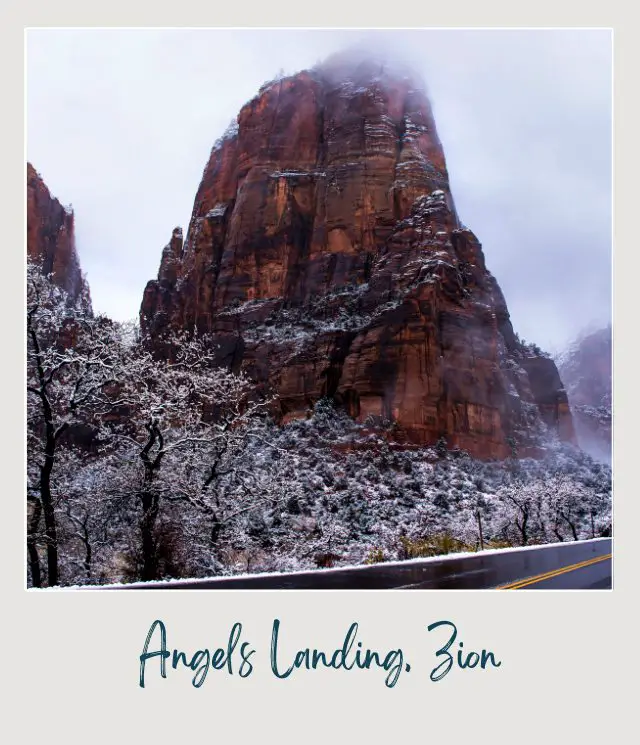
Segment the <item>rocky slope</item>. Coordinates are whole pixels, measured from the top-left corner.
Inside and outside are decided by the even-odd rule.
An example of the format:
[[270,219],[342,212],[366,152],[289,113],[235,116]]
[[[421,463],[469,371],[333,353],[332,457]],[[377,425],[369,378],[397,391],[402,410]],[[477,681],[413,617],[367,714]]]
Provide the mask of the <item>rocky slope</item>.
[[605,328],[585,334],[575,341],[565,353],[558,358],[558,365],[562,379],[566,387],[575,424],[576,432],[580,446],[594,457],[607,462],[611,462],[612,394],[612,329],[610,325]]
[[74,217],[72,212],[64,208],[59,201],[51,195],[45,183],[32,165],[28,162],[27,167],[27,257],[42,264],[43,270],[46,274],[52,273],[54,282],[67,292],[72,303],[80,299],[90,309],[89,288],[82,274],[75,246]]
[[403,443],[430,444],[441,438],[480,457],[506,457],[517,447],[519,454],[531,453],[550,429],[571,442],[575,435],[566,396],[553,360],[521,345],[514,334],[502,291],[487,269],[479,240],[458,218],[450,188],[444,154],[427,94],[412,74],[367,61],[338,56],[319,67],[266,84],[240,112],[236,122],[214,146],[198,190],[186,239],[177,228],[163,252],[158,278],[146,286],[140,314],[141,327],[157,344],[168,330],[193,329],[214,333],[223,363],[246,370],[258,384],[277,391],[281,420],[305,417],[318,398],[331,397],[359,421],[395,423],[393,438]]

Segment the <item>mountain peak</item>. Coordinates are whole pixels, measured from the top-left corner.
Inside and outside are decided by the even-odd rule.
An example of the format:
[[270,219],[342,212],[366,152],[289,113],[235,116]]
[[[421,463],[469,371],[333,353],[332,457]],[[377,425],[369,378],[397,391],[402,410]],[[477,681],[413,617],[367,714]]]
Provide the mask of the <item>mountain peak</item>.
[[507,457],[517,444],[523,454],[548,429],[573,441],[571,418],[555,363],[542,355],[526,353],[514,334],[501,290],[486,268],[481,245],[473,233],[460,225],[451,193],[445,158],[428,97],[406,65],[357,49],[334,55],[316,68],[272,81],[239,111],[235,130],[213,149],[197,194],[185,243],[165,249],[158,279],[147,284],[141,308],[142,330],[158,342],[168,329],[212,333],[223,365],[244,369],[258,385],[278,394],[275,415],[281,422],[307,416],[319,398],[330,398],[356,419],[380,428],[393,424],[393,438],[406,444],[430,445],[444,437],[450,444],[482,457]]

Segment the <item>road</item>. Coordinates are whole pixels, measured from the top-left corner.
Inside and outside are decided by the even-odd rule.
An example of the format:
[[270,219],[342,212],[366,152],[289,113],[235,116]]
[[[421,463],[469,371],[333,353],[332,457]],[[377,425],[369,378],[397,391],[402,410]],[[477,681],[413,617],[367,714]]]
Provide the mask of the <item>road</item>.
[[612,589],[612,538],[600,538],[591,540],[478,552],[361,566],[298,572],[218,577],[83,588],[88,589],[194,589],[200,590],[255,589],[331,589],[335,590],[424,589]]
[[530,577],[502,586],[497,589],[557,589],[561,590],[572,589],[612,589],[612,555],[610,553],[605,555]]

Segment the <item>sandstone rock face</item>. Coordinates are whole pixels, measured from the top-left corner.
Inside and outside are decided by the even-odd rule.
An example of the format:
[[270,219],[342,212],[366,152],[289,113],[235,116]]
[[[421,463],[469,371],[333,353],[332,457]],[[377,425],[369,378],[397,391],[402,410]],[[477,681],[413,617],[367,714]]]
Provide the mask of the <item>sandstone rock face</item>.
[[427,95],[413,76],[364,61],[357,64],[337,58],[321,67],[267,84],[238,114],[237,122],[213,148],[199,187],[186,240],[177,228],[163,254],[158,279],[147,284],[140,313],[141,329],[158,342],[168,329],[197,329],[215,334],[222,363],[249,373],[258,384],[277,392],[281,420],[305,416],[320,397],[331,397],[359,421],[395,422],[393,438],[403,443],[432,444],[441,438],[480,457],[505,457],[514,451],[529,452],[546,425],[570,441],[575,436],[565,393],[553,360],[529,352],[516,340],[501,289],[486,267],[480,242],[458,219],[450,188],[445,159]]
[[582,336],[559,358],[558,365],[562,379],[566,387],[575,424],[576,432],[580,446],[595,457],[607,462],[611,462],[612,412],[612,330],[610,326]]
[[75,246],[74,219],[73,213],[67,210],[50,193],[45,183],[29,162],[27,168],[27,254],[30,259],[41,263],[44,273],[53,275],[53,281],[67,293],[71,302],[75,302],[80,299],[90,310],[89,289],[83,277]]

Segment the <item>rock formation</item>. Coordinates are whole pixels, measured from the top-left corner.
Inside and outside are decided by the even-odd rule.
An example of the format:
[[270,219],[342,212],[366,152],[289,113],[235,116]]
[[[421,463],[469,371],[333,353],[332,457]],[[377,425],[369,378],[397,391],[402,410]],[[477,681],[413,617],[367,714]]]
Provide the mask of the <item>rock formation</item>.
[[573,424],[555,362],[522,346],[513,332],[503,293],[487,269],[479,240],[459,220],[451,193],[444,155],[427,95],[411,73],[361,59],[337,56],[319,67],[267,83],[240,112],[236,122],[214,146],[198,189],[186,240],[177,228],[163,253],[158,278],[147,285],[141,307],[140,326],[157,343],[169,329],[193,329],[214,334],[222,363],[251,374],[256,383],[277,392],[281,420],[305,416],[318,399],[329,396],[361,422],[395,422],[394,438],[405,443],[432,444],[441,438],[480,457],[504,457],[514,452],[527,453],[551,427],[563,439],[573,440]]
[[605,328],[581,335],[558,360],[558,367],[566,388],[580,446],[596,458],[607,462],[611,461],[612,398],[612,330],[610,325]]
[[62,206],[60,202],[51,195],[45,183],[29,162],[27,168],[27,254],[28,258],[41,264],[44,273],[53,275],[53,281],[67,293],[71,302],[75,302],[79,299],[90,309],[89,289],[82,274],[75,246],[74,219],[73,213]]

